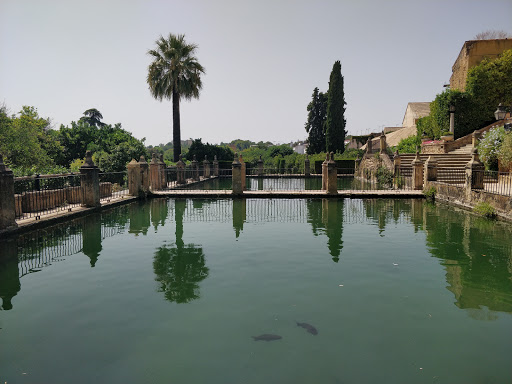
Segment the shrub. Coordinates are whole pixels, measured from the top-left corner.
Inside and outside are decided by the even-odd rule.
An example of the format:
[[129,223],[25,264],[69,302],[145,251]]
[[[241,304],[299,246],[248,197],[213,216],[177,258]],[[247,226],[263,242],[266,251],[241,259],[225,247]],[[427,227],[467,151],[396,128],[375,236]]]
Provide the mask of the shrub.
[[482,161],[486,166],[487,169],[498,170],[498,157],[505,135],[505,131],[503,127],[498,127],[484,133],[478,145],[478,152]]
[[510,170],[512,169],[512,133],[509,132],[504,135],[504,139],[503,139],[501,147],[498,154],[498,158],[503,168]]
[[427,188],[423,190],[423,193],[425,197],[428,201],[434,201],[437,191],[435,187],[433,186],[429,187],[431,188]]
[[417,147],[421,145],[421,141],[419,137],[417,136],[411,136],[409,137],[401,140],[398,145],[397,148],[400,154],[404,153],[408,154],[413,153],[411,154],[416,153]]
[[390,171],[385,167],[382,166],[378,168],[376,173],[377,181],[379,187],[385,187],[389,188],[392,186],[393,182],[393,175],[391,171]]
[[490,204],[486,202],[480,202],[475,206],[473,210],[474,212],[483,216],[489,219],[494,219],[498,216],[497,215],[495,208]]

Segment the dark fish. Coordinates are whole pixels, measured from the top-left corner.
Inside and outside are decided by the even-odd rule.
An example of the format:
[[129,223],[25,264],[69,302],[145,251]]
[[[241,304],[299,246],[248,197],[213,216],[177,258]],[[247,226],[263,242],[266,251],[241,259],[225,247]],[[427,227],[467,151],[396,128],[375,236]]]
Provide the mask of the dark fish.
[[260,340],[265,341],[272,341],[282,339],[282,337],[278,335],[270,334],[263,334],[261,335],[257,336],[253,336],[251,337],[256,341]]
[[299,326],[305,329],[310,333],[314,335],[316,335],[318,334],[318,330],[313,326],[307,323],[302,323],[296,322],[297,324],[297,326]]

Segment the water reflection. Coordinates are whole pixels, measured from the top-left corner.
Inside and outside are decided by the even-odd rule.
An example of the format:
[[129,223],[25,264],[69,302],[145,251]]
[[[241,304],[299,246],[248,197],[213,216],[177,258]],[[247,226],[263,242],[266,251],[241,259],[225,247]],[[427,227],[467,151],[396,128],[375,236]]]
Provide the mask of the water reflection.
[[320,233],[324,233],[328,239],[327,243],[330,255],[332,256],[332,260],[337,263],[340,257],[341,251],[343,247],[343,242],[342,238],[343,234],[344,208],[345,199],[322,199],[320,206],[316,200],[307,200],[308,220],[312,227],[313,233],[317,237]]
[[[202,248],[194,244],[185,244],[183,238],[184,233],[183,218],[186,208],[186,200],[176,200],[174,206],[176,230],[175,232],[176,240],[172,245],[164,245],[158,248],[155,254],[153,264],[156,280],[159,284],[159,291],[164,293],[165,298],[171,302],[182,303],[186,303],[191,301],[200,297],[199,288],[199,283],[208,276],[209,270],[206,266],[205,256]],[[202,203],[198,202],[197,208],[202,208]]]
[[0,296],[3,311],[15,308],[15,297],[21,293],[23,276],[42,270],[73,255],[82,253],[89,257],[91,267],[100,268],[102,257],[107,257],[102,240],[126,232],[136,236],[150,236],[150,230],[171,232],[175,228],[175,242],[161,244],[149,254],[152,260],[158,288],[167,300],[178,303],[186,303],[200,297],[200,282],[209,276],[203,245],[185,242],[184,223],[203,222],[226,223],[238,240],[242,234],[249,235],[247,225],[266,222],[291,223],[308,223],[315,236],[325,236],[325,243],[333,262],[339,262],[344,246],[344,229],[353,224],[371,224],[382,237],[401,223],[401,231],[425,232],[427,251],[440,261],[444,269],[447,288],[454,296],[454,304],[476,319],[495,320],[497,312],[512,312],[512,227],[508,224],[490,221],[447,206],[428,204],[420,200],[400,199],[393,200],[381,199],[356,200],[352,199],[265,200],[247,199],[223,200],[176,200],[154,199],[147,202],[128,205],[79,219],[51,228],[25,234],[9,241],[0,242]]

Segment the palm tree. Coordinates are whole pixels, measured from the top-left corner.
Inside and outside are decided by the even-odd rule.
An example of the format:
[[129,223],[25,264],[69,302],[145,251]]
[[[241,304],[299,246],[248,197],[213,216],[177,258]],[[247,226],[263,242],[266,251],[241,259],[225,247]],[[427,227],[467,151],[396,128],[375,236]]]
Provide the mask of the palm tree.
[[103,117],[101,113],[96,109],[92,108],[87,110],[83,113],[84,115],[80,120],[87,122],[89,125],[97,127],[107,125],[104,123],[100,120],[104,118]]
[[202,87],[201,74],[206,72],[202,66],[201,66],[194,55],[197,45],[193,44],[186,44],[184,35],[177,35],[169,34],[168,38],[161,37],[156,41],[157,49],[147,51],[153,60],[148,69],[147,81],[151,93],[153,97],[161,101],[163,99],[172,99],[173,109],[173,134],[174,162],[178,161],[181,153],[181,143],[180,120],[179,104],[182,97],[188,100],[195,98],[199,98],[199,92]]

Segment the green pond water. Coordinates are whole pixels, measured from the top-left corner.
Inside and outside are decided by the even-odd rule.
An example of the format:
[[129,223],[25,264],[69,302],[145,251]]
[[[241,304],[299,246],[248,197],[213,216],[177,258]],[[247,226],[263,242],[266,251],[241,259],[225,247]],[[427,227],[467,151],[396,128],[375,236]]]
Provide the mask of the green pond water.
[[[298,199],[282,200],[175,200],[157,199],[126,205],[0,243],[0,383],[456,383],[512,383],[512,226],[490,221],[444,205],[431,205],[419,200]],[[264,334],[280,335],[280,340],[256,341],[251,337]],[[296,322],[308,323],[319,331],[315,336]]]

